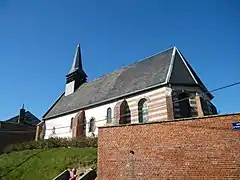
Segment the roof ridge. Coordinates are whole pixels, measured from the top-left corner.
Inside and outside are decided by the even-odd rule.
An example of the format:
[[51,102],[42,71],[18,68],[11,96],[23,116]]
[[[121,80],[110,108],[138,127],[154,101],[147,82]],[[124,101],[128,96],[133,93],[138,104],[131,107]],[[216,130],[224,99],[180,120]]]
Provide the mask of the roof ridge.
[[153,54],[154,55],[151,55],[136,61],[135,62],[134,64],[140,62],[142,62],[143,61],[151,58],[157,56],[170,50],[176,48],[175,46],[171,47],[170,47],[166,49]]
[[169,83],[171,77],[174,64],[175,60],[175,56],[177,51],[177,49],[174,45],[173,49],[170,62],[170,67],[169,65],[168,71],[165,82],[168,83]]

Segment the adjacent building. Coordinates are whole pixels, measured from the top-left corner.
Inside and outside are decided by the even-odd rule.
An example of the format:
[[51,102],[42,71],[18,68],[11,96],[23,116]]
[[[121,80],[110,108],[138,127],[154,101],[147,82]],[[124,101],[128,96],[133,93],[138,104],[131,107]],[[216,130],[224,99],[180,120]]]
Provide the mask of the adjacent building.
[[23,124],[32,126],[36,126],[40,121],[36,116],[29,111],[26,111],[24,107],[24,104],[20,110],[19,114],[9,119],[4,121],[5,122],[12,123]]
[[19,112],[19,114],[7,120],[1,121],[0,122],[0,153],[2,152],[7,145],[12,144],[33,140],[35,139],[36,130],[36,126],[40,121],[37,117],[30,112],[25,110],[24,106],[23,105]]
[[66,83],[65,90],[44,115],[43,119],[45,122],[45,139],[54,136],[60,137],[97,136],[99,126],[122,124],[144,123],[155,121],[163,121],[216,114],[217,110],[211,102],[213,96],[208,90],[178,48],[174,47],[146,58],[128,66],[122,68],[91,81],[87,81],[87,74],[83,69],[80,46],[78,44],[70,72],[66,76]]

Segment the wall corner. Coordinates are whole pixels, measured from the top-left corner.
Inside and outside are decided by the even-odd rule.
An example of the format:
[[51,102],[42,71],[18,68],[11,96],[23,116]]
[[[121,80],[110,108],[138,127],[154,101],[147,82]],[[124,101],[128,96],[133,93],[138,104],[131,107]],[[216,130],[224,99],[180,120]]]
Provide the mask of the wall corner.
[[167,112],[167,116],[168,120],[173,120],[174,118],[174,112],[173,105],[172,94],[170,93],[169,92],[166,96],[166,100]]
[[195,97],[197,109],[197,113],[199,117],[204,116],[204,115],[201,102],[200,95],[198,94],[197,93]]

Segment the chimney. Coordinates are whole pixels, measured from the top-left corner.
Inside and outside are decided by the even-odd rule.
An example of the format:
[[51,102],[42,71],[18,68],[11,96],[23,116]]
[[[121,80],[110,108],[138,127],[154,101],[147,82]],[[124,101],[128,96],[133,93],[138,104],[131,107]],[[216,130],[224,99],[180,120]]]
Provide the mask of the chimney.
[[24,104],[23,104],[21,109],[20,110],[18,118],[18,123],[24,123],[25,113]]

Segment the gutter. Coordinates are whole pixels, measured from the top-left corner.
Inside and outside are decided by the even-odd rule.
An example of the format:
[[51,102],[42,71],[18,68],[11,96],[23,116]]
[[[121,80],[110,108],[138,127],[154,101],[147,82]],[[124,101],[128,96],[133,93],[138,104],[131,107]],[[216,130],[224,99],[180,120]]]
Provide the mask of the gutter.
[[[138,90],[134,92],[132,92],[122,95],[116,97],[101,101],[88,105],[78,108],[68,111],[67,111],[63,113],[59,113],[58,115],[54,115],[46,118],[43,116],[43,120],[47,120],[57,117],[71,113],[75,113],[73,112],[78,111],[80,110],[89,108],[93,106],[96,106],[102,104],[106,104],[107,102],[116,101],[121,99],[127,96],[129,96],[140,93],[146,91],[156,88],[162,87],[168,84],[167,82],[166,84],[166,80],[165,82],[152,86],[148,87],[144,89]],[[48,111],[45,115],[50,111],[59,100],[58,99]]]

